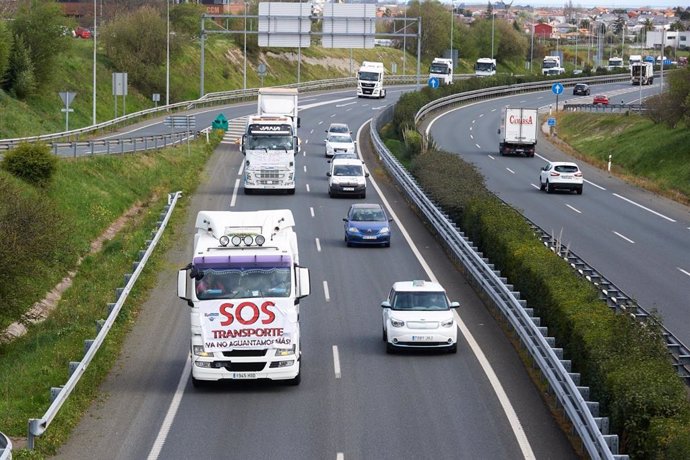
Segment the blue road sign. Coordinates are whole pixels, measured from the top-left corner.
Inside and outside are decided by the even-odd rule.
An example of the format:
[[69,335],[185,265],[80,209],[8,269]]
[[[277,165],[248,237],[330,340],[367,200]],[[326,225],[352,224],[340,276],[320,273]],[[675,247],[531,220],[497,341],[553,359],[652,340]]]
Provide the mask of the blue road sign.
[[439,86],[439,80],[436,78],[434,77],[430,77],[428,81],[428,86],[431,88],[438,88]]
[[548,118],[547,122],[548,124],[548,126],[556,126],[556,119],[554,118]]
[[552,92],[556,95],[562,94],[564,90],[564,86],[560,83],[554,83],[552,86]]

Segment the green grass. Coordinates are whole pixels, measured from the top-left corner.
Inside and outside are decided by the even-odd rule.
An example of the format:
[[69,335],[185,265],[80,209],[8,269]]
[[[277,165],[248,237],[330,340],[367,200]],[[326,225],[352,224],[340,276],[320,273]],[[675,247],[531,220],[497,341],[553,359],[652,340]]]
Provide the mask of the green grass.
[[[56,178],[44,197],[62,211],[75,233],[71,247],[64,250],[86,254],[90,243],[113,221],[136,202],[142,202],[142,212],[97,253],[86,255],[71,286],[64,294],[56,309],[47,320],[30,328],[29,334],[0,348],[0,431],[12,437],[26,437],[28,419],[41,417],[50,404],[49,387],[63,385],[68,379],[67,368],[69,361],[79,361],[83,356],[84,340],[96,338],[95,321],[107,317],[107,304],[114,301],[115,288],[124,287],[124,274],[131,272],[132,263],[151,235],[170,191],[182,190],[185,197],[192,193],[200,179],[200,173],[211,151],[203,142],[192,144],[191,153],[185,148],[170,148],[152,153],[61,161]],[[153,286],[166,249],[176,242],[183,219],[186,200],[182,199],[164,236],[134,288],[103,346],[53,423],[43,436],[36,439],[37,451],[14,450],[14,458],[40,458],[55,453],[94,398],[98,397],[98,385],[104,379],[117,356],[125,335],[136,318],[138,310]],[[75,267],[57,266],[52,285]],[[36,299],[25,299],[28,306]]]
[[655,124],[647,118],[637,115],[582,113],[565,113],[558,116],[558,136],[577,151],[578,156],[605,169],[611,154],[612,171],[640,185],[685,203],[690,201],[690,130],[682,126],[672,130],[664,125]]

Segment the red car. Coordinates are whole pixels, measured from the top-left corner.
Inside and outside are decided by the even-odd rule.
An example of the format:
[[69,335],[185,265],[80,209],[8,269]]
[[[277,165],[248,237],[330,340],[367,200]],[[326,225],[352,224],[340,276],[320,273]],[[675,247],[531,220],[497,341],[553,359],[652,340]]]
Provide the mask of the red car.
[[89,29],[82,27],[78,27],[74,30],[74,34],[75,38],[78,38],[87,39],[91,38],[91,32]]
[[593,102],[591,102],[595,105],[601,104],[602,105],[607,105],[609,104],[609,100],[608,96],[599,94],[601,95],[595,95],[593,98]]

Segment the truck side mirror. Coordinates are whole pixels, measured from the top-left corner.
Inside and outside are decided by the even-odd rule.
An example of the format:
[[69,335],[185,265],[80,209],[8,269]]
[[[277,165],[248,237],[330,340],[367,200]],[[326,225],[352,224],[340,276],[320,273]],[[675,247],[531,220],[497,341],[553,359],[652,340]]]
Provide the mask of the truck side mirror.
[[308,268],[306,267],[295,266],[297,296],[295,298],[300,299],[309,295],[311,290],[310,283],[310,273]]
[[245,154],[246,156],[245,143],[246,139],[246,135],[242,135],[241,140],[240,150],[244,156]]
[[497,135],[498,133],[500,136],[501,131],[500,127],[497,131]]
[[188,294],[188,279],[190,279],[188,275],[188,269],[182,269],[178,271],[178,283],[177,285],[178,297],[182,299],[187,301],[187,304],[191,307],[193,307],[193,304]]

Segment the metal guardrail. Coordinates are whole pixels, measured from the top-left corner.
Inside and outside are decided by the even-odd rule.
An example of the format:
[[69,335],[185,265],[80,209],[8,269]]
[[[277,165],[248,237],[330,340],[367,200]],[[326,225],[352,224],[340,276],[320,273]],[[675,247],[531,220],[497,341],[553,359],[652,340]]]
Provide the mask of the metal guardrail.
[[[221,105],[256,98],[258,94],[258,88],[209,93],[196,100],[186,101],[144,110],[113,119],[102,123],[78,129],[57,133],[9,139],[0,139],[0,151],[12,149],[21,143],[44,142],[70,142],[79,141],[82,137],[90,135],[109,129],[115,129],[129,124],[141,118],[155,116],[168,112],[189,111],[217,105]],[[297,88],[301,91],[306,92],[337,88],[356,87],[356,77],[343,78],[313,81],[278,86],[288,88]],[[417,75],[391,75],[384,78],[387,85],[404,84],[419,84]]]
[[628,104],[623,103],[619,104],[610,104],[606,105],[598,104],[564,104],[562,110],[569,112],[587,112],[616,113],[635,112],[640,113],[646,110],[644,104]]
[[178,144],[190,137],[195,137],[197,130],[187,132],[181,131],[163,134],[130,138],[108,139],[68,142],[52,142],[51,149],[55,155],[66,157],[89,156],[104,154],[121,154],[138,151],[164,148],[169,146]]
[[12,442],[7,436],[0,432],[0,460],[12,460]]
[[[603,435],[608,429],[608,419],[593,416],[598,413],[598,403],[588,403],[582,396],[588,392],[588,388],[575,386],[574,378],[579,380],[579,374],[569,374],[570,361],[562,359],[562,349],[554,348],[556,339],[547,337],[546,328],[539,326],[539,319],[532,316],[532,309],[527,308],[524,301],[519,300],[519,293],[512,291],[512,287],[477,250],[450,219],[431,201],[409,173],[388,150],[378,134],[380,125],[392,119],[393,106],[389,106],[372,121],[371,140],[385,167],[409,199],[432,226],[472,279],[501,311],[548,382],[555,397],[567,415],[585,450],[591,458],[604,459],[627,459],[627,455],[618,455],[618,435]],[[483,91],[494,93],[494,88]]]
[[100,347],[116,319],[122,307],[164,231],[182,191],[168,194],[168,204],[158,223],[158,228],[152,240],[147,241],[147,249],[142,253],[139,261],[135,263],[136,268],[132,274],[125,275],[126,283],[125,287],[117,289],[116,302],[109,305],[110,312],[106,320],[99,324],[99,329],[96,340],[85,340],[85,354],[80,362],[70,362],[70,377],[64,386],[51,388],[52,403],[41,419],[29,419],[28,426],[28,448],[33,450],[35,437],[43,434],[55,417],[62,406],[73,390]]

